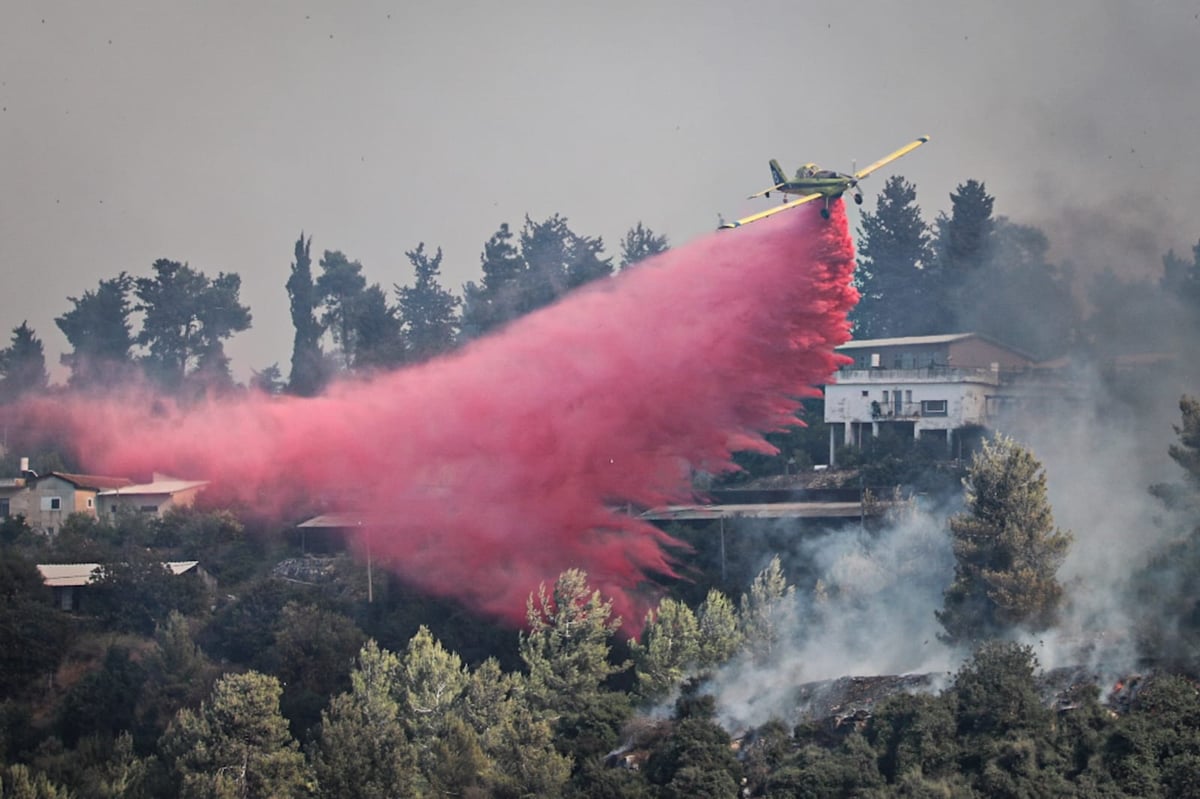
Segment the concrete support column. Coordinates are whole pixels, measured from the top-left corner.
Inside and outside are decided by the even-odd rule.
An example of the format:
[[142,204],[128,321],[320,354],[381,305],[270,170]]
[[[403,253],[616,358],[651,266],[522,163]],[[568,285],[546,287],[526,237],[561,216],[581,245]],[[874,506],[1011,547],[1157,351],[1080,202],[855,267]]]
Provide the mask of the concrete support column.
[[879,423],[876,421],[872,421],[871,426],[872,438],[878,438],[879,434]]
[[828,462],[831,468],[836,468],[835,455],[835,426],[831,424],[829,427],[829,455]]

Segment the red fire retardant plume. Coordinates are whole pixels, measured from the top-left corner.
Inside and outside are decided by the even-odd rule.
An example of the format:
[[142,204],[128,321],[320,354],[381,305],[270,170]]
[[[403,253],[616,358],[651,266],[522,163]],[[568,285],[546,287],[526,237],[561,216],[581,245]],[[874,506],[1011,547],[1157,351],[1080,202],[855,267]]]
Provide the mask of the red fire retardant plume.
[[808,206],[733,231],[716,231],[524,318],[446,358],[364,381],[340,384],[320,398],[238,397],[183,409],[150,398],[82,399],[41,407],[39,424],[67,425],[90,472],[143,476],[155,471],[214,482],[214,489],[285,517],[296,514],[296,498],[328,498],[339,509],[364,514],[358,545],[369,544],[373,559],[434,594],[457,598],[487,613],[522,624],[527,595],[571,567],[581,568],[633,627],[642,621],[637,588],[648,573],[673,573],[665,535],[622,510],[691,499],[690,469],[729,470],[733,450],[773,451],[760,434],[795,424],[799,397],[812,395],[841,361],[832,349],[849,338],[846,314],[858,297],[852,286],[853,247],[840,201],[827,222]]

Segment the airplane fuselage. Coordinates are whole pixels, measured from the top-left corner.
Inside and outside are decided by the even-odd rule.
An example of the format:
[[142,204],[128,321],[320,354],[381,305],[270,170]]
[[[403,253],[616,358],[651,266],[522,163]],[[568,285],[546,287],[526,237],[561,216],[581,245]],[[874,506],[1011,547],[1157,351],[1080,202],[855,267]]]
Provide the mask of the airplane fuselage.
[[776,186],[774,190],[786,194],[795,194],[800,195],[818,194],[835,199],[858,182],[851,176],[847,176],[836,173],[831,173],[827,176],[815,176],[791,179]]

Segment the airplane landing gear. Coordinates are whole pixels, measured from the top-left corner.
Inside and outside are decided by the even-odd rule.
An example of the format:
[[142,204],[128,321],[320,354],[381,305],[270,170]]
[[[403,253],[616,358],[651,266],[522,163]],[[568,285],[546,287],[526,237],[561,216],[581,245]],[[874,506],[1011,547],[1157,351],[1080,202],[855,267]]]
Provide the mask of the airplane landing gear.
[[862,205],[863,201],[863,195],[860,193],[855,193],[853,197],[854,201],[856,205]]
[[830,218],[830,212],[828,207],[823,207],[820,212],[822,218],[826,220]]

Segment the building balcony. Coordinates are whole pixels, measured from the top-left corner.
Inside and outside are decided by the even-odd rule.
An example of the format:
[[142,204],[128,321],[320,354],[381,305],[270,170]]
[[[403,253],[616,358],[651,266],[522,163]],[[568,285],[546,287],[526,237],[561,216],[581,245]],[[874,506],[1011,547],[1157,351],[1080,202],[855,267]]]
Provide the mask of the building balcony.
[[829,382],[834,384],[845,385],[924,383],[981,383],[991,385],[1001,384],[1002,371],[988,368],[970,368],[933,366],[920,368],[902,369],[869,368],[845,368],[835,372]]

